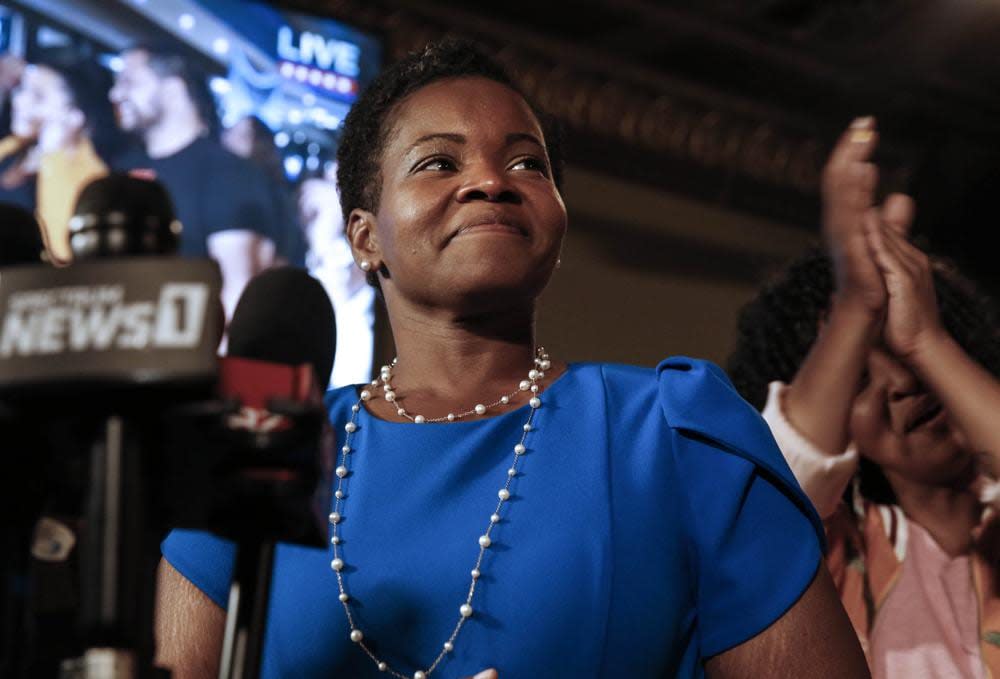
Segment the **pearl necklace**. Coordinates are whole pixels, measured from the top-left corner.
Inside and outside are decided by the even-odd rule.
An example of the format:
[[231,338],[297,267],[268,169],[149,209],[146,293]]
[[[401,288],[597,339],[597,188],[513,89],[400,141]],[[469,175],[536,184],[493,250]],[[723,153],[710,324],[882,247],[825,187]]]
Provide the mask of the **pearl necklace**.
[[[457,413],[449,413],[445,416],[429,418],[418,414],[410,414],[401,404],[391,384],[392,374],[392,368],[398,364],[398,358],[394,358],[391,363],[381,367],[380,378],[372,381],[371,386],[378,387],[381,383],[385,400],[396,405],[398,415],[418,424],[428,423],[451,422],[473,415],[483,415],[489,410],[498,406],[509,404],[510,400],[521,391],[530,391],[534,394],[538,393],[539,387],[536,383],[552,365],[543,347],[539,347],[534,361],[535,367],[528,372],[528,379],[520,381],[517,389],[488,404],[478,403],[471,409]],[[362,401],[369,401],[373,394],[370,390],[366,389],[361,392],[360,397]]]
[[[478,553],[471,573],[471,582],[464,602],[460,605],[457,623],[433,661],[426,669],[413,672],[412,679],[425,679],[435,670],[447,654],[453,651],[455,641],[464,624],[473,614],[472,602],[485,553],[492,543],[490,535],[493,528],[501,519],[500,512],[511,495],[510,490],[513,480],[519,473],[518,466],[521,458],[527,451],[525,444],[528,433],[533,430],[532,422],[536,410],[541,407],[538,384],[551,364],[549,357],[541,346],[537,351],[535,366],[529,373],[528,379],[520,383],[517,390],[489,405],[477,404],[471,411],[430,419],[417,415],[411,416],[400,408],[396,411],[416,423],[435,422],[450,422],[474,413],[482,416],[489,408],[506,403],[520,391],[531,391],[530,408],[519,441],[513,448],[514,457],[503,485],[497,493],[498,501],[490,517],[485,531],[478,539]],[[334,509],[329,516],[332,532],[331,540],[333,556],[330,566],[336,576],[340,601],[343,605],[350,630],[349,638],[369,656],[380,671],[400,679],[411,679],[411,677],[403,674],[375,655],[364,639],[363,631],[358,627],[352,614],[351,599],[346,590],[342,573],[345,563],[340,554],[342,509],[346,501],[345,480],[350,474],[349,459],[358,451],[351,446],[352,435],[358,430],[357,418],[363,403],[372,397],[368,389],[362,391],[359,399],[351,408],[351,417],[344,427],[346,433],[340,465],[336,468],[337,484]],[[382,366],[382,375],[387,401],[394,402],[388,395],[394,393],[390,387],[391,366]],[[377,387],[380,380],[375,380],[371,386]]]

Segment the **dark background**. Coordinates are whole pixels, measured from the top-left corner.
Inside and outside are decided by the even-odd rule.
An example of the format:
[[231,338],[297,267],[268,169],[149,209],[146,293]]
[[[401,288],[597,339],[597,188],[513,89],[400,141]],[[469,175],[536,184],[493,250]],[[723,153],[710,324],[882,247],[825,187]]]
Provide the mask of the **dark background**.
[[449,33],[474,38],[513,70],[527,91],[566,124],[569,168],[564,192],[572,221],[564,265],[542,303],[541,336],[565,357],[651,363],[670,353],[690,353],[722,361],[731,345],[737,311],[764,279],[818,237],[818,176],[832,143],[856,115],[876,115],[882,140],[877,159],[883,171],[882,191],[905,190],[918,200],[917,235],[935,252],[951,256],[996,298],[1000,296],[1000,273],[994,265],[995,196],[1000,170],[1000,3],[969,0],[656,0],[508,1],[490,4],[465,0],[283,0],[283,5],[330,15],[379,34],[386,42],[386,61]]

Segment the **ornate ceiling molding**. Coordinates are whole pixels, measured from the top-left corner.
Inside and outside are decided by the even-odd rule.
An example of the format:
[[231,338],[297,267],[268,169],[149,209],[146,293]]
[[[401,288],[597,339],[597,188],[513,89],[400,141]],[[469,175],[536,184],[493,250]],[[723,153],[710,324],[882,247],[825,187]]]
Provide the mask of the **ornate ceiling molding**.
[[650,164],[666,158],[713,172],[739,176],[753,183],[806,196],[815,196],[828,143],[810,122],[790,120],[785,112],[686,83],[677,83],[661,77],[635,76],[636,69],[621,68],[618,75],[594,65],[594,55],[580,55],[576,47],[544,45],[545,41],[521,34],[510,40],[510,27],[491,24],[478,16],[435,16],[402,0],[321,0],[287,3],[334,16],[380,34],[386,41],[389,61],[421,47],[430,41],[460,31],[463,35],[477,39],[509,69],[527,94],[576,133],[598,137],[612,145],[617,143],[648,157]]

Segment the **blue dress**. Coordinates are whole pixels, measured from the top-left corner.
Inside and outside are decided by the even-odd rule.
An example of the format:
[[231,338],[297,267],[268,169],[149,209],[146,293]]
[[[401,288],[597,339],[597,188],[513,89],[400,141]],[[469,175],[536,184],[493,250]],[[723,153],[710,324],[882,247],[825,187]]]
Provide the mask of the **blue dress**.
[[[790,608],[813,580],[822,556],[822,526],[758,414],[736,395],[724,373],[709,362],[673,357],[654,370],[605,364],[574,364],[545,391],[500,523],[495,526],[473,602],[474,612],[433,677],[463,677],[494,666],[501,678],[702,677],[704,660],[757,635]],[[406,675],[428,667],[456,624],[483,535],[529,412],[527,406],[499,416],[445,424],[389,423],[360,411],[340,530],[345,582],[358,626],[377,654]],[[328,549],[278,545],[262,674],[267,677],[385,677],[351,639]],[[233,560],[231,544],[196,532],[174,531],[163,543],[164,558],[219,605],[225,607]],[[357,390],[347,387],[330,392],[326,403],[342,445]]]

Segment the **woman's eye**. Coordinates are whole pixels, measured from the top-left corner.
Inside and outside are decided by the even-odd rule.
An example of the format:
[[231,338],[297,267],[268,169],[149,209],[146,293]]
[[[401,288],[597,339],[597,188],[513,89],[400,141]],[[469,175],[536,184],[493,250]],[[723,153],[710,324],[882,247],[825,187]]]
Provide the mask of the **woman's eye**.
[[545,161],[536,157],[526,157],[516,161],[510,168],[514,170],[527,170],[539,172],[547,175],[548,167]]
[[436,157],[427,160],[419,164],[416,169],[419,170],[443,171],[454,170],[456,167],[454,162],[447,158],[440,157]]

